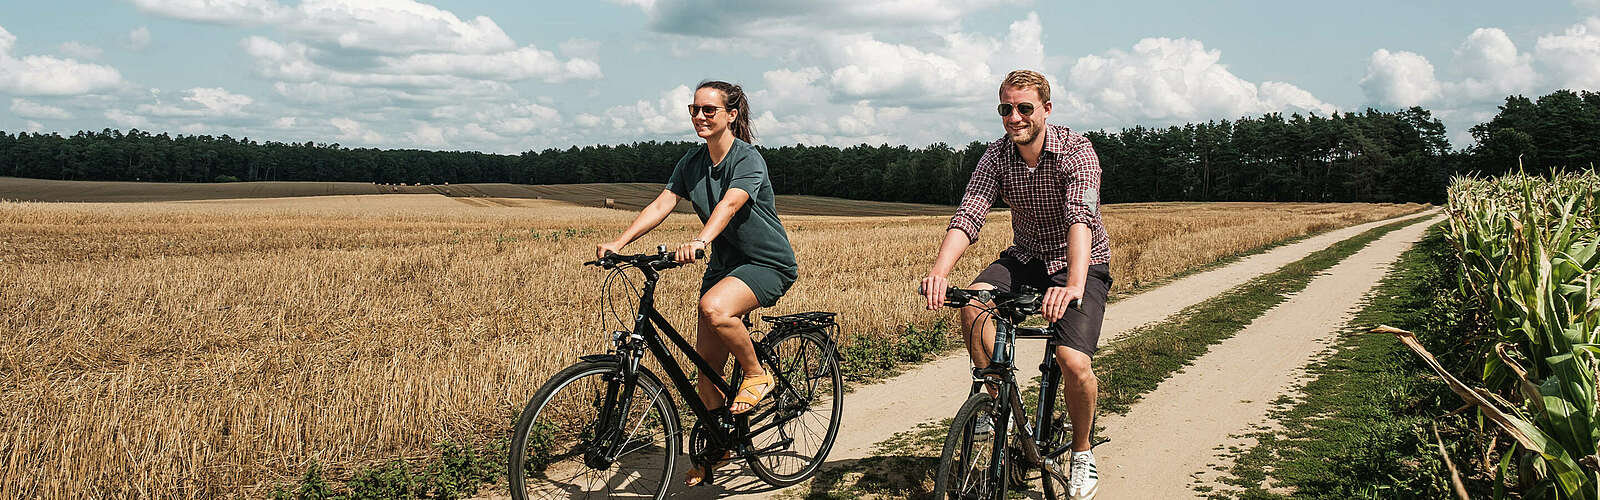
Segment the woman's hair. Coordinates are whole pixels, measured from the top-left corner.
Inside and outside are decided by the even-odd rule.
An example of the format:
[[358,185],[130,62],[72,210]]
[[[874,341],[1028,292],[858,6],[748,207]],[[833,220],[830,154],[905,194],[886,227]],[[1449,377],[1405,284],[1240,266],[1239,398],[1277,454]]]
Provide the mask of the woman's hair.
[[730,125],[732,131],[736,138],[752,144],[754,133],[750,120],[750,108],[747,97],[741,86],[722,81],[706,81],[699,84],[695,89],[710,88],[720,91],[725,97],[724,107],[730,110],[737,110],[736,117]]

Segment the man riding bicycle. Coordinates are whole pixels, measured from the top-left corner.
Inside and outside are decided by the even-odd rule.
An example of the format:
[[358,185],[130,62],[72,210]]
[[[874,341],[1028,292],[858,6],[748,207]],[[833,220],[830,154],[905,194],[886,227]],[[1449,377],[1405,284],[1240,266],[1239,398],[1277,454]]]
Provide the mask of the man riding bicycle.
[[[1066,127],[1045,124],[1052,109],[1049,82],[1040,74],[1026,69],[1010,72],[1000,86],[998,110],[1006,135],[989,145],[978,163],[927,276],[919,282],[929,311],[942,307],[949,274],[965,250],[975,241],[998,195],[1012,211],[1013,244],[972,282],[969,288],[1008,291],[1024,286],[1045,290],[1042,313],[1053,325],[1050,345],[1062,370],[1064,398],[1073,427],[1069,493],[1072,499],[1091,499],[1097,491],[1098,478],[1090,441],[1098,384],[1090,360],[1097,347],[1111,277],[1108,270],[1109,244],[1099,211],[1100,166],[1090,140]],[[964,338],[973,364],[979,368],[988,367],[995,334],[995,324],[976,306],[961,309]],[[1067,308],[1074,299],[1082,299],[1081,309]]]

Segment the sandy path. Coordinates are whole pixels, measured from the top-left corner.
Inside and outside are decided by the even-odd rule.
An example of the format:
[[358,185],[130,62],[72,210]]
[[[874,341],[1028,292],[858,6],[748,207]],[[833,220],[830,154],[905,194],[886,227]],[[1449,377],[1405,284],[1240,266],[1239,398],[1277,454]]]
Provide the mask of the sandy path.
[[[871,455],[873,445],[923,422],[950,418],[964,400],[970,385],[970,363],[964,351],[929,362],[883,382],[859,388],[846,396],[845,410],[839,435],[828,459],[828,467],[845,466]],[[1383,224],[1431,216],[1431,212],[1368,223],[1331,231],[1245,258],[1222,267],[1189,276],[1154,289],[1122,299],[1108,306],[1100,342],[1101,346],[1136,327],[1164,319],[1178,311],[1338,242]],[[741,466],[721,468],[714,484],[673,492],[673,498],[765,498],[777,494]],[[1110,456],[1138,440],[1127,433],[1109,433],[1116,441],[1103,445],[1097,455]],[[1043,341],[1024,341],[1018,345],[1017,360],[1043,359]],[[1180,496],[1193,494],[1185,486],[1192,481],[1187,470],[1179,474]],[[1102,459],[1102,477],[1121,472],[1110,460]],[[1396,233],[1421,231],[1415,225],[1389,234],[1382,241],[1394,241]],[[1137,480],[1125,476],[1104,479],[1125,485]],[[1338,302],[1353,304],[1365,288]],[[1221,438],[1197,447],[1208,452]],[[1182,377],[1203,373],[1196,367],[1190,367]],[[1266,388],[1276,395],[1280,388],[1276,384]],[[486,497],[505,498],[503,491]],[[1377,282],[1375,277],[1361,282],[1365,285]],[[1133,414],[1138,415],[1146,410],[1136,406]],[[1163,384],[1157,393],[1175,384]],[[1146,400],[1160,400],[1158,396],[1147,396]],[[1195,470],[1208,462],[1196,462]],[[1276,346],[1271,351],[1274,356],[1280,352]],[[678,469],[688,467],[685,459]],[[1370,248],[1357,255],[1371,254]],[[1323,309],[1314,302],[1311,309]],[[1305,350],[1308,355],[1318,349]],[[967,258],[989,258],[974,255]]]
[[[947,418],[954,414],[966,397],[970,384],[970,362],[963,351],[925,364],[881,383],[858,388],[846,396],[845,410],[839,435],[828,459],[829,466],[847,465],[871,455],[873,445],[920,423]],[[1118,301],[1108,306],[1100,345],[1105,344],[1133,328],[1162,319],[1262,274],[1276,270],[1311,253],[1375,227],[1396,221],[1426,217],[1430,214],[1415,214],[1398,218],[1368,223],[1332,231],[1248,257],[1226,266],[1186,277],[1160,287]],[[771,495],[765,485],[745,471],[730,467],[723,470],[716,484],[674,496],[685,498],[757,498]],[[1017,359],[1030,363],[1043,357],[1043,341],[1024,341],[1018,345]]]
[[1237,441],[1229,436],[1243,434],[1267,420],[1272,400],[1291,391],[1307,365],[1335,340],[1338,332],[1358,307],[1360,299],[1380,281],[1400,254],[1421,238],[1429,223],[1419,223],[1391,232],[1311,281],[1303,291],[1256,319],[1234,337],[1215,346],[1184,371],[1167,380],[1132,407],[1126,416],[1103,416],[1104,434],[1113,439],[1095,450],[1101,469],[1101,500],[1200,497],[1190,487],[1210,464],[1226,464],[1215,447]]

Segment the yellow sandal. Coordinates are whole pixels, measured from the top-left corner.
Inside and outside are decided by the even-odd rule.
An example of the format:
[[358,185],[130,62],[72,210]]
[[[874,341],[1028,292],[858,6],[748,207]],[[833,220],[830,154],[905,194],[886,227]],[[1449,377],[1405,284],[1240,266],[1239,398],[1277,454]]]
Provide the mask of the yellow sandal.
[[741,382],[738,393],[733,401],[734,406],[742,403],[747,406],[742,410],[733,410],[732,414],[743,414],[755,408],[774,388],[774,380],[769,373],[760,375],[747,377]]

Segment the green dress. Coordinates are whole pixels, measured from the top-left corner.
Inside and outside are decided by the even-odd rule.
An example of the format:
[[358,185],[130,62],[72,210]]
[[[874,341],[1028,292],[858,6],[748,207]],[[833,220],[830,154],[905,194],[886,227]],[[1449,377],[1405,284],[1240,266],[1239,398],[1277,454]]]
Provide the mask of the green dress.
[[775,196],[764,160],[753,146],[736,138],[728,153],[719,164],[712,166],[707,145],[703,144],[691,150],[677,163],[666,188],[689,201],[703,223],[730,188],[738,188],[747,192],[751,197],[732,218],[726,228],[711,243],[711,253],[701,290],[702,295],[723,278],[731,276],[740,280],[752,290],[763,307],[772,307],[797,279],[797,261],[791,245],[774,207]]

